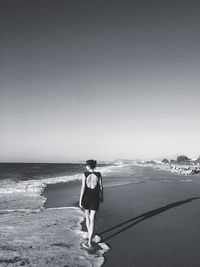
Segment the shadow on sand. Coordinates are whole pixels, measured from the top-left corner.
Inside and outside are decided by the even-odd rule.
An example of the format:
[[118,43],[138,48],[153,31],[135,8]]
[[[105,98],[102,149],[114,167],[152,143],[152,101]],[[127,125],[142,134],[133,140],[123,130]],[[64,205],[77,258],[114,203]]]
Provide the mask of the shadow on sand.
[[[200,199],[200,197],[192,197],[194,198],[189,198],[185,200],[174,202],[165,206],[149,211],[138,216],[125,221],[112,227],[105,230],[100,233],[99,234],[99,235],[103,235],[113,230],[122,227],[120,226],[125,226],[125,227],[110,235],[109,236],[102,239],[102,242],[104,242],[121,233],[127,230],[137,224],[141,222],[159,214],[168,210],[188,203],[194,200]],[[129,222],[130,224],[126,226],[125,225],[128,224]]]

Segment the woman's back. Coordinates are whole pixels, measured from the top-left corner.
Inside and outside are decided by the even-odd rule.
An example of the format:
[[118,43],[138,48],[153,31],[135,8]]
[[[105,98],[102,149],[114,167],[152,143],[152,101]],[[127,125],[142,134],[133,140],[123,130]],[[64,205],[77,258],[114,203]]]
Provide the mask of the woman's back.
[[96,188],[96,187],[99,182],[99,177],[97,173],[93,172],[94,173],[85,173],[86,175],[85,174],[86,178],[86,184],[88,188],[92,189]]

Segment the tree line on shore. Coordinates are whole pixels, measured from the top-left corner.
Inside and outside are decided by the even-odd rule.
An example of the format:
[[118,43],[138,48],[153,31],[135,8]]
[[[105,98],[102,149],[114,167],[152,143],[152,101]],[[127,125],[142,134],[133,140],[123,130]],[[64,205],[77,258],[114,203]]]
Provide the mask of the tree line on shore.
[[195,160],[191,159],[188,157],[184,155],[180,155],[175,159],[173,159],[169,160],[165,158],[162,161],[162,163],[168,164],[166,163],[179,164],[186,164],[184,165],[196,164],[200,165],[200,156],[196,159]]

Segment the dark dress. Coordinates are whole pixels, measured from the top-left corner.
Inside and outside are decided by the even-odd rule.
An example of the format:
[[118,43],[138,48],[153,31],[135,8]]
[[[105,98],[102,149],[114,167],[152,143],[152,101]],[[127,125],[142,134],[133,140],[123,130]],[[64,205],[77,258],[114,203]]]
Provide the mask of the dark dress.
[[98,211],[100,202],[100,183],[99,183],[101,175],[99,172],[92,172],[97,176],[98,180],[97,185],[93,189],[88,187],[86,181],[87,181],[87,177],[93,173],[90,172],[86,172],[84,173],[85,177],[85,189],[82,200],[82,204],[84,208],[85,209]]

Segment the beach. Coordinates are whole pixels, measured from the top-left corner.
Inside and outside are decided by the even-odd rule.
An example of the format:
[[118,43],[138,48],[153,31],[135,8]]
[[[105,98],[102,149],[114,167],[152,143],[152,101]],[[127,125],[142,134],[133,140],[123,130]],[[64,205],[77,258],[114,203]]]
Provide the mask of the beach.
[[[127,173],[126,168],[121,169],[116,176],[108,175],[104,177],[104,182],[105,200],[101,207],[97,217],[96,233],[100,235],[105,243],[109,245],[110,249],[105,254],[105,261],[103,266],[108,267],[115,266],[158,267],[162,266],[167,267],[195,267],[199,266],[200,257],[199,252],[200,233],[199,235],[200,219],[199,211],[200,209],[200,175],[183,176],[174,174],[168,172],[145,167],[135,167]],[[80,189],[76,183],[73,188],[73,196],[72,201],[67,198],[68,186],[67,184],[48,185],[44,193],[48,199],[46,205],[48,207],[53,206],[58,207],[63,204],[63,197],[65,191],[65,202],[69,205],[73,204],[78,196]],[[51,196],[59,195],[55,202]]]
[[95,245],[95,251],[91,253],[81,248],[81,244],[84,240],[83,235],[85,230],[84,213],[78,206],[82,174],[77,172],[73,175],[49,177],[39,179],[16,181],[6,180],[1,182],[0,196],[1,200],[0,219],[0,232],[1,236],[0,247],[0,266],[101,266],[110,267],[117,266],[122,267],[126,266],[141,267],[198,267],[200,258],[199,251],[200,236],[199,232],[200,222],[199,210],[200,204],[200,175],[181,175],[157,168],[136,166],[132,164],[119,164],[119,165],[100,167],[103,175],[104,193],[104,202],[100,207],[97,217],[95,233],[101,236],[101,242]]
[[[102,266],[104,259],[103,254],[110,248],[101,242],[97,244],[95,253],[89,254],[86,250],[82,249],[81,244],[84,240],[84,234],[81,223],[84,221],[84,213],[75,203],[71,206],[62,205],[56,208],[44,208],[46,200],[42,193],[47,184],[66,184],[71,192],[70,187],[80,183],[81,175],[80,171],[83,171],[83,164],[1,164],[0,173],[0,266],[32,266],[53,266]],[[105,171],[110,168],[106,166]],[[57,194],[56,199],[60,199]],[[70,194],[67,195],[70,199]]]

